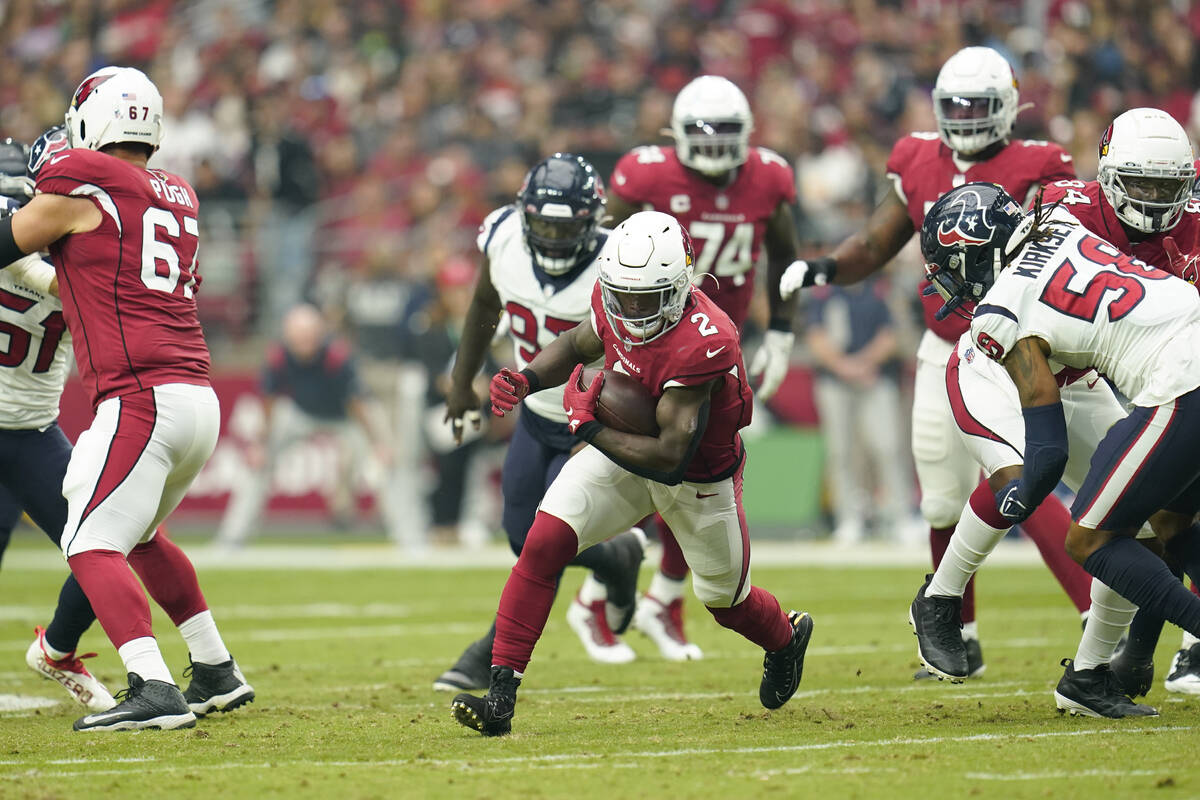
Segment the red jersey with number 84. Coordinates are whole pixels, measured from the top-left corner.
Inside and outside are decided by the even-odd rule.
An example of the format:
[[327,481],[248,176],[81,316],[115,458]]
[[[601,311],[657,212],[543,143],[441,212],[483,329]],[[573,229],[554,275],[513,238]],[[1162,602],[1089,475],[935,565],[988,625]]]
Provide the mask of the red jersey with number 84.
[[696,386],[721,377],[721,385],[711,394],[707,424],[698,447],[684,474],[684,480],[705,483],[716,482],[734,474],[744,458],[744,449],[738,431],[750,423],[752,411],[752,393],[746,382],[738,331],[726,314],[700,290],[693,289],[679,322],[667,332],[645,344],[628,346],[613,331],[604,310],[600,286],[597,281],[591,298],[592,326],[603,343],[605,367],[631,375],[648,388],[657,400],[668,388]]
[[94,407],[107,398],[167,383],[209,385],[209,353],[198,318],[194,293],[197,281],[195,266],[199,232],[197,195],[186,181],[165,171],[142,168],[104,153],[74,148],[52,156],[40,169],[37,192],[86,197],[101,211],[102,223],[90,232],[67,235],[50,246],[51,260],[56,269],[67,324],[72,335],[77,366]]

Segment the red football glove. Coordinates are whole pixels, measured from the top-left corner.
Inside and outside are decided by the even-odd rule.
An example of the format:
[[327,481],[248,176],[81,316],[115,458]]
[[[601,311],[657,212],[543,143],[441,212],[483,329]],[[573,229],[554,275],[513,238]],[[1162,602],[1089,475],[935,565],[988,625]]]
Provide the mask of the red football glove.
[[564,391],[563,405],[568,417],[568,428],[575,435],[590,422],[595,422],[595,407],[604,382],[604,372],[599,372],[587,388],[580,388],[580,381],[583,365],[579,364],[575,368],[565,386]]
[[489,388],[490,400],[493,414],[501,418],[523,400],[530,392],[529,382],[523,374],[514,372],[507,368],[502,368],[491,380]]
[[1181,248],[1173,237],[1168,236],[1163,239],[1164,250],[1169,260],[1171,273],[1193,284],[1197,283],[1200,277],[1200,242],[1194,242],[1187,252],[1181,252]]

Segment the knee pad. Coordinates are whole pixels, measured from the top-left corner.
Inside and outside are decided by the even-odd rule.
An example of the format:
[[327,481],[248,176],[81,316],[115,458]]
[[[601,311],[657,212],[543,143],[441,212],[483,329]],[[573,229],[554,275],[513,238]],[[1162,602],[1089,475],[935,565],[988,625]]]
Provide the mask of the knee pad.
[[964,502],[956,497],[951,497],[945,494],[924,493],[921,499],[920,506],[921,516],[934,528],[948,528],[956,525],[962,512]]

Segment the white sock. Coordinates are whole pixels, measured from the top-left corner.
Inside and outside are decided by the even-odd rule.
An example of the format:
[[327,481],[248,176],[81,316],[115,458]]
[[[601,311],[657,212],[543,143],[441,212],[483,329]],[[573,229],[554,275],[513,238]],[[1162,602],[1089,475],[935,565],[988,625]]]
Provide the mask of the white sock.
[[174,684],[175,682],[161,654],[154,637],[140,637],[125,643],[118,650],[119,655],[123,662],[127,672],[135,673],[145,680],[158,680]]
[[994,529],[978,517],[968,505],[964,510],[946,551],[926,591],[927,595],[958,597],[962,596],[970,579],[1003,537],[1008,529]]
[[579,590],[578,597],[579,602],[586,606],[590,606],[593,602],[606,600],[607,596],[607,590],[605,585],[596,579],[592,573],[588,573],[584,581]]
[[48,658],[56,661],[60,661],[72,655],[74,651],[65,652],[58,650],[51,646],[47,638],[43,634],[41,643],[43,651]]
[[1181,649],[1185,650],[1200,642],[1200,638],[1186,631],[1184,631],[1181,644]]
[[683,596],[684,588],[684,579],[675,580],[667,576],[660,571],[656,571],[653,576],[647,592],[649,596],[666,606]]
[[1091,606],[1074,661],[1075,670],[1090,669],[1109,663],[1120,639],[1127,629],[1137,610],[1136,606],[1094,577],[1090,589]]
[[976,620],[971,622],[964,622],[961,634],[963,641],[967,641],[973,639],[978,639],[978,624]]
[[195,662],[210,665],[222,664],[232,658],[219,633],[209,610],[205,610],[184,621],[178,628],[188,646],[191,660]]

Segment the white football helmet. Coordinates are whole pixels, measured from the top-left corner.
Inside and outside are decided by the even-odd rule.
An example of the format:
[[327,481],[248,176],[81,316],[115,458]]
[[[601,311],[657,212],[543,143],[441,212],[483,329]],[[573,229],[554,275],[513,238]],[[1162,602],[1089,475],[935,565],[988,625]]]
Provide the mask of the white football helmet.
[[1169,230],[1177,224],[1188,201],[1196,173],[1192,148],[1185,129],[1166,112],[1152,108],[1133,108],[1116,117],[1101,139],[1099,151],[1098,180],[1106,198],[1122,223],[1138,231],[1153,233]]
[[974,155],[995,143],[1008,140],[1018,111],[1018,82],[1008,61],[993,48],[976,46],[962,49],[948,59],[939,72],[932,97],[940,138],[955,153],[965,156]]
[[605,314],[612,329],[628,345],[642,345],[657,338],[672,328],[680,319],[691,290],[694,256],[690,237],[674,217],[658,211],[644,211],[631,215],[612,231],[597,258]]
[[157,87],[143,72],[134,68],[109,66],[92,73],[80,84],[65,115],[67,133],[71,146],[96,150],[108,144],[123,142],[134,142],[147,144],[157,151],[162,137],[163,101]]
[[694,79],[681,90],[675,99],[671,120],[671,133],[675,140],[678,160],[686,166],[708,175],[719,175],[737,167],[747,160],[750,134],[753,129],[753,119],[748,101],[740,89],[724,77],[705,75]]

